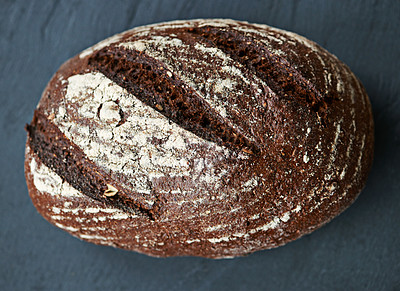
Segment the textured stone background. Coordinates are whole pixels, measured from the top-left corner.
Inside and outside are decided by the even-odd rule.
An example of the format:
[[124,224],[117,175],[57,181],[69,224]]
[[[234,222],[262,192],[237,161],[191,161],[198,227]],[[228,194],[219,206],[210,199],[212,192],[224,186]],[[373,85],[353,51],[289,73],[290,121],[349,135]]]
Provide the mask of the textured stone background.
[[[0,4],[0,217],[0,290],[258,290],[400,290],[400,72],[400,1],[298,1],[192,1],[20,1],[2,0]],[[375,161],[366,187],[354,205],[326,226],[312,234],[278,249],[259,252],[243,258],[215,261],[197,258],[179,258],[157,259],[108,247],[97,246],[80,241],[52,226],[39,216],[30,201],[24,179],[23,168],[25,133],[22,126],[31,120],[33,111],[47,82],[62,63],[85,48],[115,33],[140,25],[168,20],[196,18],[201,17],[225,17],[267,24],[299,33],[319,43],[350,66],[366,87],[372,102],[376,127]]]

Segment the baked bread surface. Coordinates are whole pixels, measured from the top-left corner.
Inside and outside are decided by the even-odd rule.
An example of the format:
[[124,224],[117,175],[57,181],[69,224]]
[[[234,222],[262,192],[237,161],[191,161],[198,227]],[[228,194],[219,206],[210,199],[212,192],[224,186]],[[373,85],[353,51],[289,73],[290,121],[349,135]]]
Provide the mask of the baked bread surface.
[[53,224],[79,238],[90,242],[132,250],[154,256],[176,256],[188,255],[214,258],[235,257],[263,249],[276,247],[298,238],[325,224],[349,206],[356,198],[365,184],[373,157],[373,124],[370,104],[363,86],[346,65],[318,45],[296,34],[267,26],[223,19],[210,19],[170,22],[135,28],[112,37],[84,51],[61,66],[47,86],[27,130],[25,172],[30,196],[41,215]]

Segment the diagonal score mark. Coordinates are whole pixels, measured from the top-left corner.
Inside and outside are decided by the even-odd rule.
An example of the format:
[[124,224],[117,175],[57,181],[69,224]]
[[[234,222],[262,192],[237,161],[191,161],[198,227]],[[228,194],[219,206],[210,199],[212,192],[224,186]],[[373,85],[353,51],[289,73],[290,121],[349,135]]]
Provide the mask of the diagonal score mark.
[[[30,148],[34,151],[45,165],[50,168],[64,180],[68,182],[71,186],[95,200],[100,201],[129,213],[144,215],[154,221],[156,209],[146,207],[140,200],[140,195],[134,195],[131,190],[125,189],[119,184],[114,184],[112,178],[97,166],[91,162],[80,148],[69,140],[44,114],[36,109],[31,124],[25,126],[29,138],[28,140]],[[105,195],[110,188],[118,191],[110,197]]]
[[89,59],[89,66],[99,71],[120,86],[124,88],[145,104],[159,112],[178,125],[204,139],[235,150],[241,150],[247,153],[255,155],[260,152],[260,146],[253,142],[242,132],[225,119],[208,104],[202,97],[197,94],[193,88],[186,84],[177,76],[173,73],[161,62],[141,52],[131,49],[126,49],[121,47],[109,46],[99,51]]
[[213,47],[217,47],[232,58],[245,66],[258,77],[264,81],[277,95],[289,101],[293,101],[306,106],[317,114],[323,123],[327,116],[328,103],[330,103],[334,97],[322,95],[309,80],[305,79],[286,59],[269,51],[266,47],[250,37],[235,31],[226,30],[210,26],[201,26],[203,27],[185,28],[186,32],[199,40]]

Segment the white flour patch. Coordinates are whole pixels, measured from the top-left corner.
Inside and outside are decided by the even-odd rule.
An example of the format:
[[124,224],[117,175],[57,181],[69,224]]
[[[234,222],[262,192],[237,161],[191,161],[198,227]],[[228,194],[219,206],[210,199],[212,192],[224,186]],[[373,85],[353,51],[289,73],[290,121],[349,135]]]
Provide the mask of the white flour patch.
[[242,191],[250,191],[255,188],[258,184],[259,178],[258,176],[254,176],[242,184]]
[[254,214],[256,215],[253,215],[248,219],[252,220],[259,219],[260,218],[260,214]]
[[300,212],[300,211],[302,208],[300,204],[299,205],[298,204],[294,210],[293,208],[293,212],[297,212],[296,213]]
[[[134,187],[137,192],[150,197],[145,199],[150,207],[154,202],[151,198],[152,179],[167,175],[171,177],[195,175],[189,166],[188,160],[192,158],[188,150],[188,146],[199,144],[223,157],[225,149],[213,143],[204,140],[172,123],[164,116],[142,102],[100,73],[90,73],[82,75],[75,75],[69,78],[66,96],[66,109],[69,113],[68,116],[55,114],[54,122],[65,135],[74,143],[83,150],[87,157],[94,162],[101,168],[109,172],[118,173],[126,175],[130,184],[122,184],[128,188]],[[123,111],[126,118],[125,123],[119,126],[115,126],[119,119],[119,110]],[[205,175],[211,175],[208,171],[200,175],[208,182],[218,181],[221,177],[213,174],[213,180],[207,179]],[[211,169],[211,160],[206,162]],[[100,119],[97,115],[100,107]],[[163,142],[159,143],[153,143],[154,140]],[[198,161],[205,160],[199,156]],[[86,96],[93,96],[91,99]]]
[[260,231],[266,231],[270,229],[274,229],[279,225],[281,221],[279,217],[275,217],[275,218],[266,224],[265,224],[254,229],[249,230],[248,232],[249,234],[253,234]]
[[216,225],[214,226],[210,226],[204,229],[205,232],[210,232],[214,231],[228,227],[230,226],[228,225]]
[[106,237],[98,235],[79,234],[77,234],[80,238],[84,239],[97,240],[110,240],[114,238],[111,237]]
[[100,212],[100,209],[98,208],[86,208],[84,211],[87,213],[96,213]]
[[286,222],[290,219],[290,212],[285,212],[280,218],[281,221]]
[[32,159],[30,165],[30,169],[33,176],[33,182],[38,191],[48,194],[52,196],[71,197],[81,197],[82,194],[77,190],[70,186],[67,182],[63,182],[60,176],[59,176],[53,171],[43,164],[39,165],[36,161],[36,157]]
[[214,244],[215,243],[225,242],[229,242],[231,238],[229,237],[223,237],[219,238],[212,238],[206,239],[210,242]]
[[60,228],[68,231],[75,232],[79,231],[79,228],[69,227],[71,226],[66,226],[62,224],[58,223],[55,223],[56,226]]
[[[227,242],[235,239],[262,231],[266,231],[268,230],[277,228],[282,222],[285,223],[289,221],[290,217],[291,211],[284,212],[280,217],[276,217],[267,223],[256,228],[252,229],[251,229],[245,233],[236,233],[230,236],[227,236],[219,238],[211,238],[207,240],[213,243]],[[301,206],[299,205],[291,212],[298,212],[301,210]],[[258,218],[258,215],[254,215],[249,219],[254,219]]]
[[308,163],[309,162],[309,158],[307,154],[307,152],[306,152],[303,157],[303,161],[304,163]]

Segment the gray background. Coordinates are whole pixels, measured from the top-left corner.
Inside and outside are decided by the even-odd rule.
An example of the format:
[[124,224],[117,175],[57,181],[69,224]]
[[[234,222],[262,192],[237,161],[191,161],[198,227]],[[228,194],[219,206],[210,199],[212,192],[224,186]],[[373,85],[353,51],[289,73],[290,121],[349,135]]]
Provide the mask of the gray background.
[[[400,197],[400,60],[400,1],[150,1],[26,1],[0,1],[0,278],[0,290],[180,290],[400,290]],[[157,259],[134,253],[85,243],[50,225],[37,213],[29,198],[24,178],[23,168],[25,133],[22,126],[31,120],[33,111],[47,82],[62,63],[85,48],[113,34],[139,25],[169,20],[202,17],[225,17],[267,24],[299,33],[319,43],[347,63],[364,84],[372,102],[376,128],[375,160],[367,185],[354,205],[323,228],[299,240],[277,249],[258,252],[243,258],[216,261],[192,257]]]

